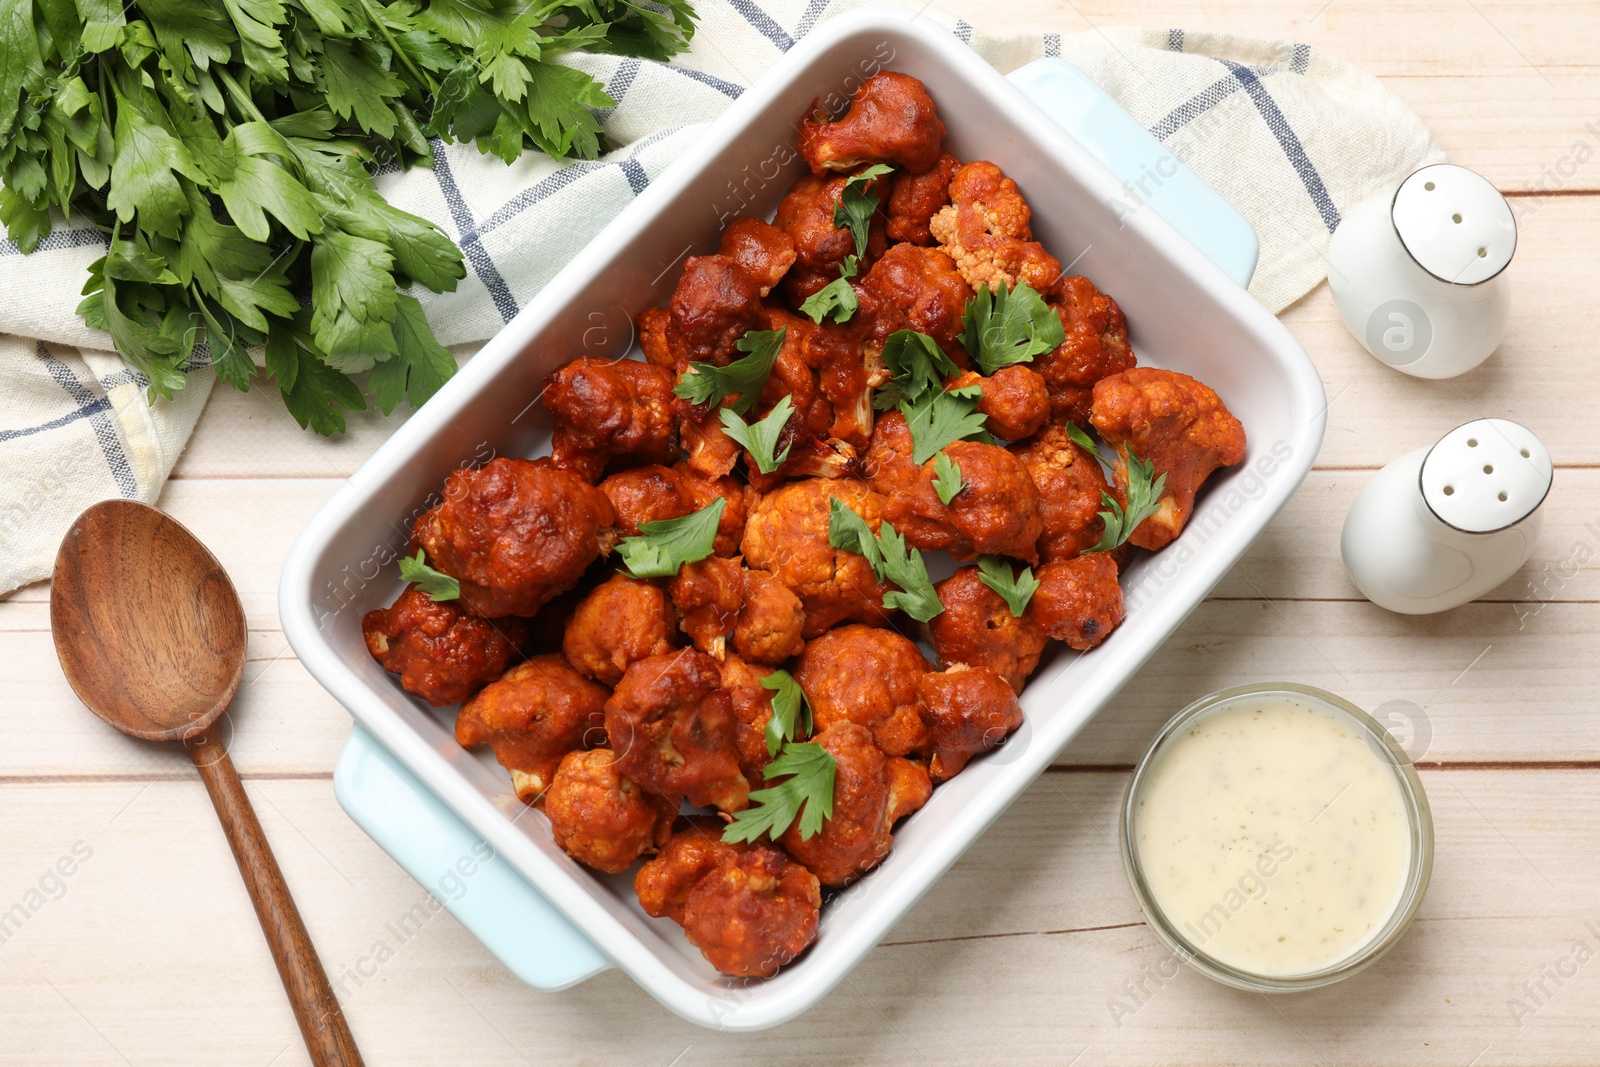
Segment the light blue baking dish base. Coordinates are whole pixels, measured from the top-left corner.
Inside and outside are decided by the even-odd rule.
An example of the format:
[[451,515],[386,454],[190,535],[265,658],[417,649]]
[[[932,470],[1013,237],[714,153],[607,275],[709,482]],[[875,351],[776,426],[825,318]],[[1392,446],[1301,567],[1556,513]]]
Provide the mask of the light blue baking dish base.
[[[532,987],[551,992],[576,984],[611,966],[607,958],[507,862],[488,854],[488,846],[359,725],[354,727],[334,771],[335,796],[352,819],[517,977]],[[1183,164],[1082,71],[1060,59],[1042,59],[1013,72],[1008,79],[1124,183],[1130,211],[1147,204],[1242,286],[1249,285],[1260,250],[1254,230],[1236,209]]]

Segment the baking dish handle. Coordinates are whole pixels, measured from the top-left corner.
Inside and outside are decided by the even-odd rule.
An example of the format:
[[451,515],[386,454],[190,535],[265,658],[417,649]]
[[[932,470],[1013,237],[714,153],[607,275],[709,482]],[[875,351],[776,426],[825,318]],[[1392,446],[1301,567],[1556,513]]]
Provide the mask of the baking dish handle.
[[[551,991],[574,985],[611,966],[607,958],[574,928],[538,891],[401,765],[379,742],[358,725],[352,730],[333,773],[336,798],[352,819],[518,978],[536,988]],[[439,908],[424,901],[430,913]]]
[[1241,286],[1248,286],[1257,263],[1259,244],[1252,226],[1230,203],[1191,170],[1080,69],[1061,59],[1046,58],[1024,65],[1006,78],[1124,184],[1129,196],[1128,210],[1135,210],[1142,203],[1152,208]]

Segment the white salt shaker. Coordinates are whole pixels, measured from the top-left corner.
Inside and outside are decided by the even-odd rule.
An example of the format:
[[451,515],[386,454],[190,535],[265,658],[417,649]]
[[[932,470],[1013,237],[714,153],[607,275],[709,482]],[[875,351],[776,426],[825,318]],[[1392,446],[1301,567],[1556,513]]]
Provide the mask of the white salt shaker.
[[1401,456],[1377,473],[1358,496],[1347,515],[1340,545],[1347,572],[1363,595],[1385,609],[1406,614],[1429,614],[1458,606],[1488,593],[1516,572],[1531,555],[1542,520],[1541,506],[1551,486],[1553,469],[1548,451],[1533,433],[1517,423],[1498,419],[1481,419],[1454,429],[1433,446]]
[[1406,374],[1433,380],[1458,376],[1481,364],[1499,345],[1508,324],[1509,289],[1505,271],[1516,249],[1516,222],[1507,200],[1483,176],[1459,166],[1440,164],[1421,168],[1406,179],[1393,194],[1383,193],[1361,202],[1345,214],[1331,239],[1328,254],[1330,287],[1345,325],[1377,359]]

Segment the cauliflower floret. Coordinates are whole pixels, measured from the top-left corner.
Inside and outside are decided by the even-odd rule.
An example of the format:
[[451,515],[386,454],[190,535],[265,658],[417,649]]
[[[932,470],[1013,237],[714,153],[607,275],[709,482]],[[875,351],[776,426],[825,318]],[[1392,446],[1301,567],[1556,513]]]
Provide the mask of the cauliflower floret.
[[1158,510],[1138,526],[1129,542],[1155,552],[1179,536],[1191,513],[1197,491],[1214,470],[1243,461],[1247,441],[1242,426],[1212,389],[1186,374],[1153,368],[1134,368],[1100,381],[1094,386],[1092,422],[1103,438],[1120,451],[1115,473],[1119,490],[1125,492],[1127,484],[1125,450],[1151,463],[1156,473],[1167,477]]
[[852,97],[848,112],[837,121],[829,121],[817,102],[801,123],[799,149],[815,175],[853,169],[865,163],[897,162],[916,175],[928,170],[938,161],[946,130],[922,81],[898,72],[881,72],[868,79]]
[[1013,288],[1020,280],[1043,294],[1051,291],[1061,273],[1059,262],[1032,239],[1030,210],[1014,182],[991,162],[979,161],[967,164],[957,171],[950,185],[951,204],[930,219],[929,228],[940,247],[954,260],[958,271],[973,288],[986,283],[992,291],[1003,285]]

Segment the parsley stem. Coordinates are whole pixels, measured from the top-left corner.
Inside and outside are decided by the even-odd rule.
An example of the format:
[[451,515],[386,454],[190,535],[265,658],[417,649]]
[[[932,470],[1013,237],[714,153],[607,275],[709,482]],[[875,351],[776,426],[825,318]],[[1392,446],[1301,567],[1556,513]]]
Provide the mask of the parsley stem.
[[266,123],[267,121],[252,99],[235,80],[231,72],[219,65],[215,65],[215,72],[233,98],[237,109],[244,115],[246,119]]
[[413,77],[427,86],[429,94],[434,96],[438,91],[438,85],[431,77],[414,66],[409,56],[397,45],[386,24],[373,11],[369,0],[357,0],[370,22],[376,27],[390,48]]

